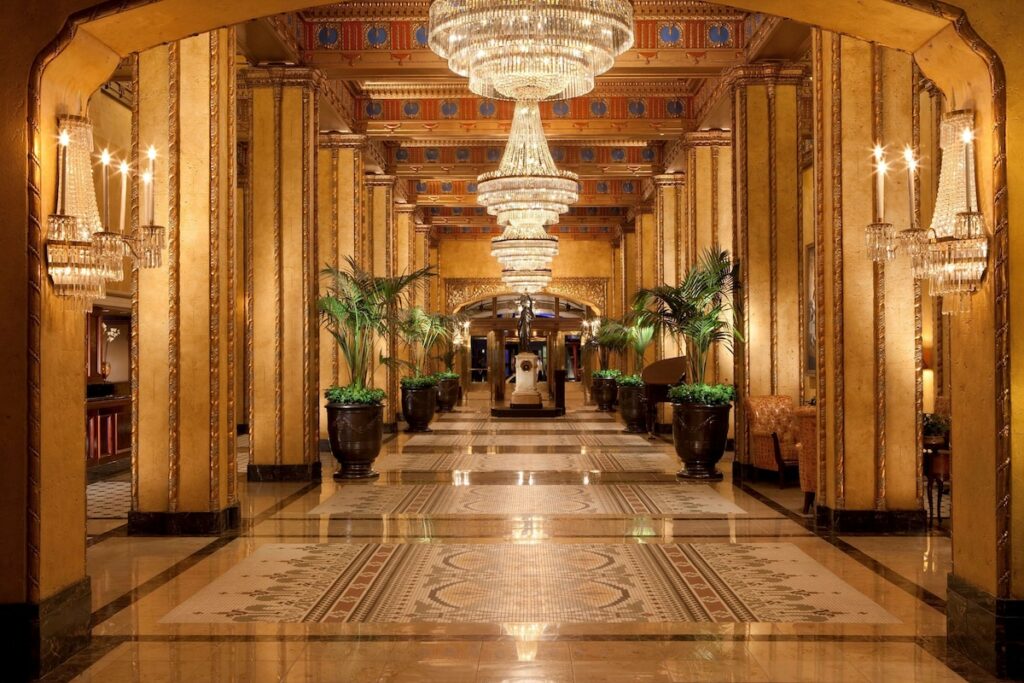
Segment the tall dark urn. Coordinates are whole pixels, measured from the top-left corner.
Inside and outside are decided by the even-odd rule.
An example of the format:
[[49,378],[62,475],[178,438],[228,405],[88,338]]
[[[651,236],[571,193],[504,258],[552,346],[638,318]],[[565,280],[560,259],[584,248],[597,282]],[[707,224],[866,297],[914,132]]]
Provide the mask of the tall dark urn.
[[646,433],[646,404],[644,386],[634,386],[620,385],[617,389],[619,411],[626,425],[625,433]]
[[684,403],[674,403],[673,408],[673,437],[675,450],[683,465],[683,469],[677,475],[681,479],[718,481],[723,479],[722,473],[717,470],[717,464],[723,456],[727,444],[730,404],[718,405],[707,405]]
[[328,419],[328,432],[331,451],[341,468],[333,475],[336,480],[377,478],[380,474],[372,469],[373,462],[379,454],[382,444],[383,423],[382,406],[375,405],[327,403],[326,407]]
[[460,385],[459,379],[455,378],[445,378],[438,381],[437,390],[437,412],[449,412],[453,410],[459,399]]
[[592,383],[593,391],[595,399],[598,405],[598,409],[602,411],[613,411],[617,395],[617,384],[615,378],[606,378],[594,377]]
[[430,432],[429,425],[434,417],[437,403],[437,386],[428,386],[420,388],[409,388],[403,387],[401,391],[402,397],[402,414],[408,425],[407,432]]

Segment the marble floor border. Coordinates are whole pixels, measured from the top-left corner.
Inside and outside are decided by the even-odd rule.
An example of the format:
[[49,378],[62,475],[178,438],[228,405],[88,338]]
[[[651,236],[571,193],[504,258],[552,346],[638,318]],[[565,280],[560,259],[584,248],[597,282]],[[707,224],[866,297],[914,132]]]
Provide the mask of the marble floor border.
[[931,607],[945,615],[947,606],[946,600],[905,577],[846,541],[830,531],[822,531],[814,523],[813,519],[799,514],[783,506],[746,483],[733,484],[752,497],[802,526],[815,535],[896,586]]
[[[537,642],[567,643],[636,642],[693,643],[710,642],[759,643],[898,643],[915,645],[958,675],[973,683],[999,683],[999,680],[950,647],[947,638],[938,636],[889,636],[762,634],[658,634],[654,635],[614,634],[559,635],[551,634],[538,637]],[[140,635],[94,636],[88,648],[75,655],[42,679],[42,683],[66,683],[84,672],[119,646],[130,643],[256,643],[275,644],[317,642],[324,643],[369,642],[469,643],[516,642],[515,637],[504,634],[486,634],[441,636],[433,634],[411,635],[319,635],[205,635],[183,636]]]

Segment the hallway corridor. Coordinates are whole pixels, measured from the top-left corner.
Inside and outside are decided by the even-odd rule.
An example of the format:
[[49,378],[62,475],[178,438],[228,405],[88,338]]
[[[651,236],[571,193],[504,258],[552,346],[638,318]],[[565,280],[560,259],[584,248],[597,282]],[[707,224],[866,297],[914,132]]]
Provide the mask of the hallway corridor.
[[726,462],[726,482],[712,485],[678,483],[671,444],[623,433],[619,419],[578,404],[561,420],[489,419],[486,401],[472,398],[454,412],[437,417],[431,434],[399,434],[386,443],[376,483],[335,484],[328,454],[323,454],[325,481],[313,484],[239,482],[244,516],[240,534],[221,538],[128,538],[109,506],[90,505],[106,518],[90,520],[89,572],[93,580],[93,645],[45,679],[105,681],[435,681],[448,683],[514,681],[935,681],[988,680],[987,676],[945,648],[944,587],[949,548],[948,536],[822,538],[788,505],[794,495],[772,483],[744,489],[733,486]]

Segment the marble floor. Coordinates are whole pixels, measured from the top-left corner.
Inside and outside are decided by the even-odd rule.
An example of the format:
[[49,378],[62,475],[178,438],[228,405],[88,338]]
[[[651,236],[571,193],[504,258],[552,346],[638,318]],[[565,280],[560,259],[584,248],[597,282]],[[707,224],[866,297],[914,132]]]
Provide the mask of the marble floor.
[[803,497],[795,486],[711,484],[680,483],[670,443],[624,434],[616,418],[573,402],[566,417],[555,420],[490,419],[486,399],[472,394],[462,407],[435,420],[433,433],[390,437],[377,464],[381,479],[367,483],[251,483],[239,478],[243,526],[237,534],[218,538],[149,538],[125,535],[126,487],[117,479],[90,485],[88,566],[93,585],[93,645],[44,679],[115,682],[286,681],[590,682],[675,681],[990,681],[988,676],[945,646],[945,578],[951,563],[950,538],[943,530],[911,537],[826,536],[799,512]]

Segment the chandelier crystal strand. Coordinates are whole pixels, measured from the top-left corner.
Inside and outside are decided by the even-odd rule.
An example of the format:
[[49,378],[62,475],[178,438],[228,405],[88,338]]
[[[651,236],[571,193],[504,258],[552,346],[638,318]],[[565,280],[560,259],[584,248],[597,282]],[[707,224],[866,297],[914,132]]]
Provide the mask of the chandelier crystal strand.
[[541,291],[547,287],[550,283],[553,275],[549,269],[527,270],[511,270],[507,269],[502,271],[502,280],[509,288],[518,293],[531,294]]
[[92,234],[92,242],[94,254],[98,266],[106,280],[116,282],[123,279],[123,260],[128,254],[127,245],[120,233],[111,230],[110,207],[110,167],[112,159],[108,151],[104,150],[101,156],[102,214],[102,229]]
[[432,50],[447,61],[451,71],[468,78],[470,91],[487,98],[526,100],[567,99],[583,95],[593,90],[595,77],[611,69],[615,58],[633,45],[633,10],[629,0],[434,0],[429,9],[429,44]]
[[501,236],[492,239],[492,254],[505,269],[530,270],[547,268],[558,252],[558,239],[550,234],[541,226],[516,227],[507,226]]

